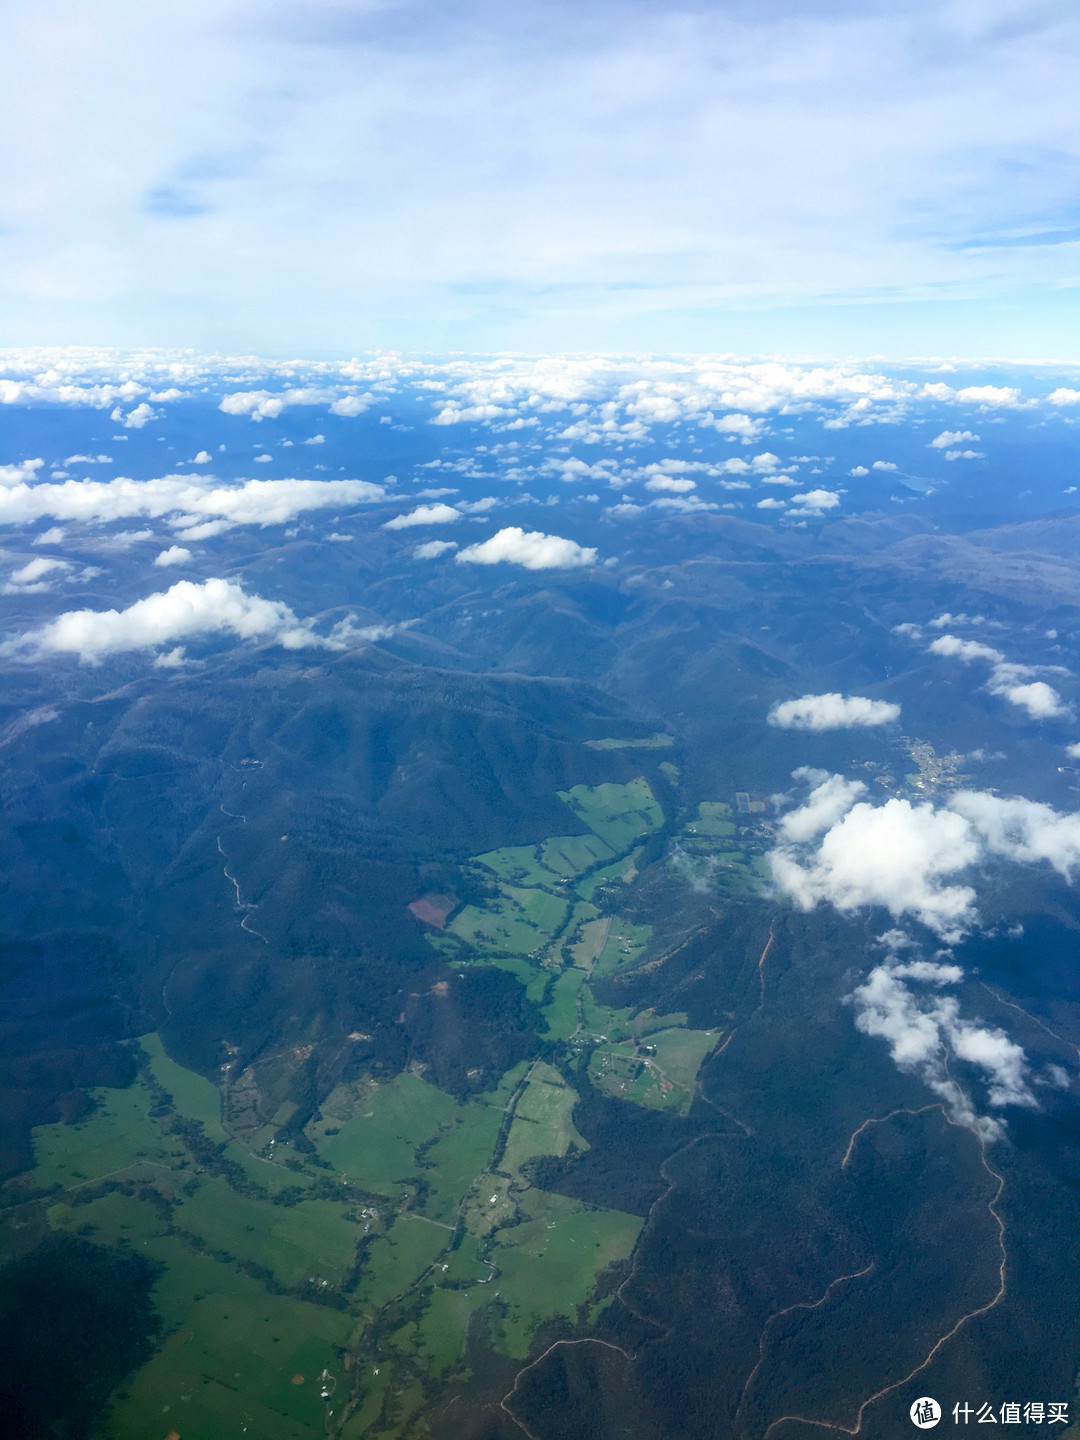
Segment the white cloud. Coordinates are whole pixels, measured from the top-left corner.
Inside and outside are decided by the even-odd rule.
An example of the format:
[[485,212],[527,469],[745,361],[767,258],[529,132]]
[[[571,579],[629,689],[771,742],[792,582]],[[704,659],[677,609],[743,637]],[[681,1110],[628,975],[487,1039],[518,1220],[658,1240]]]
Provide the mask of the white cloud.
[[794,773],[814,786],[807,802],[780,818],[780,842],[768,857],[775,882],[804,910],[826,901],[845,913],[875,904],[887,908],[895,919],[911,915],[951,943],[978,922],[972,885],[950,883],[979,863],[1000,858],[1023,864],[1048,864],[1070,883],[1080,874],[1080,813],[1063,815],[1044,804],[1019,797],[1008,798],[970,790],[959,791],[940,807],[893,798],[878,806],[862,798],[864,785],[805,769]]
[[981,439],[979,435],[968,430],[949,431],[945,430],[934,439],[928,443],[928,448],[949,449],[965,442],[977,442]]
[[732,413],[716,417],[708,415],[698,421],[699,424],[715,430],[722,434],[739,437],[748,442],[759,437],[763,427],[762,422],[742,413]]
[[1001,696],[1017,707],[1025,710],[1031,718],[1040,720],[1064,717],[1071,713],[1069,707],[1064,704],[1058,692],[1046,682],[1011,683],[993,678],[988,686],[992,693]]
[[968,449],[966,450],[952,450],[946,451],[944,457],[946,461],[952,462],[964,459],[964,460],[985,459],[985,453]]
[[769,713],[768,722],[780,728],[822,731],[834,729],[881,725],[896,720],[900,714],[900,706],[894,703],[832,692],[823,694],[809,695],[777,704]]
[[201,465],[211,463],[212,458],[209,452],[204,449],[199,451],[190,463]]
[[273,457],[267,453],[262,453],[253,457],[254,463],[270,463]]
[[836,508],[840,505],[840,499],[837,493],[821,489],[815,489],[792,497],[791,504],[800,507],[806,512],[812,514],[820,514]]
[[95,456],[84,454],[75,454],[64,458],[63,465],[90,464],[113,464],[112,457],[103,454],[99,454]]
[[986,617],[980,613],[976,615],[969,615],[963,612],[955,614],[948,612],[943,612],[942,614],[929,621],[927,628],[940,630],[955,624],[980,625],[985,623]]
[[500,563],[513,563],[531,570],[574,568],[590,566],[597,562],[596,548],[583,547],[573,540],[536,531],[526,532],[518,526],[504,527],[487,540],[461,550],[455,557],[457,562],[490,565]]
[[335,532],[331,532],[325,537],[328,542],[347,542],[352,541],[355,537],[351,533]]
[[1055,390],[1048,396],[1048,402],[1057,406],[1070,406],[1080,404],[1080,390],[1062,387]]
[[192,559],[192,552],[184,547],[173,545],[158,554],[152,563],[158,567],[167,567],[180,564],[188,564]]
[[1016,387],[998,387],[987,385],[965,387],[955,392],[955,400],[961,403],[974,403],[986,408],[1014,408],[1022,404],[1021,392]]
[[38,557],[12,572],[8,580],[3,587],[2,593],[14,595],[45,592],[51,589],[51,582],[43,578],[49,575],[56,576],[72,569],[71,563],[60,559]]
[[325,444],[325,436],[321,434],[316,434],[303,441],[304,444],[310,446]]
[[226,414],[237,416],[247,416],[256,421],[280,416],[286,409],[295,406],[325,405],[330,406],[335,399],[334,393],[324,388],[302,387],[273,392],[263,389],[235,392],[225,395],[217,407]]
[[984,842],[989,853],[1025,863],[1046,862],[1071,883],[1080,867],[1080,813],[1061,815],[1047,805],[1017,797],[1006,798],[975,791],[960,791],[949,800],[949,807],[965,817]]
[[457,542],[434,540],[417,545],[412,552],[415,559],[433,559],[457,549]]
[[663,491],[677,493],[683,493],[696,490],[696,482],[690,478],[670,475],[657,475],[646,482],[645,488],[651,491]]
[[850,475],[854,477],[866,477],[870,472],[866,466],[861,465],[857,465],[849,471]]
[[113,412],[110,418],[117,422],[122,422],[125,428],[132,429],[141,429],[152,420],[159,419],[159,412],[155,411],[148,403],[142,402],[124,416],[118,406]]
[[1080,742],[1071,744],[1066,747],[1066,753],[1071,758],[1080,759]]
[[951,634],[938,637],[928,648],[928,653],[936,655],[957,658],[966,663],[981,659],[996,664],[1005,662],[1001,652],[980,642],[965,640]]
[[63,483],[29,485],[21,483],[0,492],[0,524],[24,524],[43,518],[101,524],[135,516],[171,517],[169,524],[184,529],[214,521],[215,531],[201,530],[203,536],[241,524],[266,525],[286,523],[307,510],[342,507],[384,499],[383,487],[359,480],[250,480],[234,485],[216,484],[212,477],[171,475],[140,482],[122,476],[109,482],[69,480]]
[[801,767],[794,772],[794,778],[804,780],[814,787],[808,800],[801,806],[782,817],[778,827],[785,841],[800,844],[811,840],[830,829],[866,793],[866,785],[860,781],[848,781],[843,777]]
[[333,401],[329,407],[330,413],[342,417],[353,418],[365,412],[374,402],[374,397],[368,396],[347,395]]
[[0,487],[10,487],[22,484],[32,484],[37,478],[37,472],[45,464],[41,458],[37,458],[10,465],[0,465]]
[[1036,672],[1033,667],[1009,663],[998,650],[975,641],[967,641],[951,634],[941,636],[930,645],[928,653],[957,658],[966,663],[981,659],[991,664],[991,674],[986,687],[992,694],[1002,697],[1018,708],[1024,709],[1032,719],[1047,719],[1063,717],[1071,713],[1056,690],[1046,682],[1029,679]]
[[[785,841],[767,855],[775,882],[804,911],[826,901],[845,914],[867,906],[883,906],[896,919],[909,914],[945,938],[956,938],[973,922],[975,893],[970,886],[944,883],[970,866],[980,857],[980,847],[964,817],[947,810],[936,810],[929,802],[917,805],[894,797],[881,806],[858,800],[825,832],[816,848]],[[835,782],[822,781],[803,808],[815,813],[825,798],[834,807],[847,797],[836,793]],[[799,835],[805,823],[798,809],[786,819]],[[831,784],[833,788],[823,797],[822,788]]]
[[308,622],[301,621],[285,603],[247,594],[237,582],[214,577],[201,583],[181,580],[164,592],[155,593],[122,610],[95,611],[88,609],[66,612],[39,629],[0,645],[0,655],[36,659],[71,655],[93,666],[110,656],[135,651],[159,649],[177,642],[212,636],[231,636],[244,641],[277,643],[290,650],[311,647],[341,649],[358,640],[377,638],[391,632],[385,627],[355,628],[351,618],[337,624],[327,637],[316,634]]
[[887,472],[897,472],[898,466],[893,462],[878,460],[872,463],[872,469],[876,471]]
[[964,978],[961,967],[917,960],[902,964],[895,956],[872,969],[865,982],[847,998],[855,1010],[855,1025],[862,1033],[886,1040],[893,1060],[901,1070],[916,1074],[943,1102],[953,1121],[974,1130],[985,1142],[1003,1138],[1004,1127],[999,1119],[979,1115],[948,1067],[950,1055],[977,1068],[987,1086],[989,1106],[999,1109],[1008,1106],[1036,1108],[1027,1058],[1022,1048],[997,1028],[961,1019],[957,998],[941,993]]
[[32,542],[35,545],[58,545],[63,542],[65,535],[65,531],[59,527],[51,527],[35,537]]
[[757,504],[755,508],[766,510],[781,510],[786,508],[785,502],[774,497],[767,497],[755,503]]
[[398,530],[420,526],[452,523],[461,519],[461,512],[444,503],[435,503],[419,506],[410,512],[396,516],[384,523],[382,529]]

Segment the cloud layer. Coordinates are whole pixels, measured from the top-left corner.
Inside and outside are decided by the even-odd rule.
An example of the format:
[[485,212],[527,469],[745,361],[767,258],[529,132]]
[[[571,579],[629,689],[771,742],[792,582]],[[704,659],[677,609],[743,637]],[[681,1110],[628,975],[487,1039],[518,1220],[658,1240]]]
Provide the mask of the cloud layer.
[[139,481],[120,477],[111,481],[67,480],[61,483],[28,484],[21,480],[0,490],[0,524],[24,525],[46,518],[94,524],[104,524],[134,517],[167,518],[169,524],[195,540],[242,524],[262,526],[287,523],[306,511],[345,507],[382,500],[385,494],[383,487],[359,480],[328,481],[303,479],[251,480],[229,485],[215,483],[212,477],[169,475],[158,479]]

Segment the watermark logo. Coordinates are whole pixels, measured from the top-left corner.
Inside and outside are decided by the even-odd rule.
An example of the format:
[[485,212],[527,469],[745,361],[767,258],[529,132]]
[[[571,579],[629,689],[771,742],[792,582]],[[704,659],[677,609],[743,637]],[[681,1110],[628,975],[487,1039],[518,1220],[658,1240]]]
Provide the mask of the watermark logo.
[[930,1397],[919,1397],[910,1408],[910,1417],[912,1422],[916,1427],[921,1429],[932,1428],[938,1424],[942,1415],[941,1407],[937,1401]]

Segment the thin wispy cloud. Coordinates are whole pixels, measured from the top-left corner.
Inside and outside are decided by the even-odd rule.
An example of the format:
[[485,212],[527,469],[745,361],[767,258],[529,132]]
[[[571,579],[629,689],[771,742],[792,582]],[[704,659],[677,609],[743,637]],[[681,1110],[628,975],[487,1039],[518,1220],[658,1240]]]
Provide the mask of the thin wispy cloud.
[[[1075,179],[1073,141],[1080,117],[1075,71],[1080,25],[1075,7],[1024,0],[858,7],[819,3],[657,6],[622,0],[578,6],[408,3],[392,6],[283,0],[256,8],[236,0],[133,8],[123,0],[59,12],[14,0],[0,25],[6,63],[0,131],[7,141],[1,283],[8,334],[36,339],[62,315],[92,338],[128,338],[135,300],[153,332],[185,343],[197,332],[283,350],[337,343],[343,317],[361,344],[429,345],[449,332],[469,347],[523,343],[574,346],[661,333],[668,348],[698,347],[719,310],[734,327],[798,304],[1005,295],[1012,287],[1044,284],[1047,310],[1072,275]],[[153,400],[123,407],[121,424],[135,429]],[[876,348],[869,318],[862,350]]]

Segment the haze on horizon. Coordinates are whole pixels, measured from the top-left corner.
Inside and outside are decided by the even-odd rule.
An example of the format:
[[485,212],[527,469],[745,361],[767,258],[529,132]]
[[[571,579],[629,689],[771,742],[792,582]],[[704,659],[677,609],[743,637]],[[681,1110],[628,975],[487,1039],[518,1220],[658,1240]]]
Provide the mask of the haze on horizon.
[[311,356],[385,347],[426,351],[592,349],[1078,359],[1079,13],[1057,0],[686,0],[675,6],[638,0],[549,1],[502,8],[488,0],[269,0],[166,0],[150,8],[124,0],[11,0],[0,23],[7,64],[2,106],[5,184],[0,212],[0,298],[7,345],[190,346],[213,351]]

